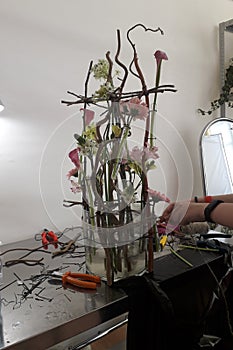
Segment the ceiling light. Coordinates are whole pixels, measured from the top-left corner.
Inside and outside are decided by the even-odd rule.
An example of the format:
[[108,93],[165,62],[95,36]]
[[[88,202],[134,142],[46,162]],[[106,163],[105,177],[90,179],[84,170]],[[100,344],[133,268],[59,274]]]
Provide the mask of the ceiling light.
[[2,102],[1,101],[0,99],[0,112],[4,110],[5,107],[4,106]]

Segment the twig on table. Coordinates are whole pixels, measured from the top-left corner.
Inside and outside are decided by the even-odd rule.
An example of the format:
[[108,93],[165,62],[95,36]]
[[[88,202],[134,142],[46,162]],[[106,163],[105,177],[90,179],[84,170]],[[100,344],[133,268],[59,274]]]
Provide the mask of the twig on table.
[[175,251],[174,249],[170,248],[170,251],[175,255],[181,260],[188,265],[188,266],[193,267],[193,264],[188,261]]

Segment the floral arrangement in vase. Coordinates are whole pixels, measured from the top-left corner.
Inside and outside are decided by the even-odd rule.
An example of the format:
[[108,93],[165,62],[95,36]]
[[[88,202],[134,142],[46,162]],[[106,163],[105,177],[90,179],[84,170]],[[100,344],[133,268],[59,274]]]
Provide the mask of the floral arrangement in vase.
[[[160,201],[170,202],[165,195],[150,187],[148,180],[148,173],[156,168],[156,161],[159,157],[154,134],[154,123],[156,112],[158,94],[168,91],[172,92],[176,91],[173,85],[160,85],[160,78],[162,61],[168,59],[165,53],[158,50],[154,53],[155,67],[155,87],[147,88],[145,78],[140,67],[136,47],[130,37],[131,31],[138,27],[142,28],[146,31],[157,32],[163,35],[161,28],[153,29],[147,28],[142,24],[137,24],[127,31],[127,39],[132,48],[132,60],[128,68],[119,58],[121,50],[121,34],[117,29],[117,49],[113,60],[109,51],[106,54],[105,59],[100,59],[95,65],[91,60],[85,82],[85,90],[83,95],[78,94],[68,91],[75,99],[74,101],[61,101],[68,106],[80,105],[80,112],[82,119],[82,131],[74,134],[77,145],[68,155],[74,167],[68,172],[68,178],[71,184],[71,191],[76,194],[81,193],[79,201],[64,200],[64,206],[82,205],[83,232],[86,249],[86,259],[87,269],[92,273],[100,275],[110,286],[116,280],[130,275],[153,270],[153,255],[157,240],[156,214],[155,205]],[[125,85],[129,76],[137,78],[140,87],[135,91],[125,92]],[[91,78],[100,82],[98,89],[91,94],[88,93]]]

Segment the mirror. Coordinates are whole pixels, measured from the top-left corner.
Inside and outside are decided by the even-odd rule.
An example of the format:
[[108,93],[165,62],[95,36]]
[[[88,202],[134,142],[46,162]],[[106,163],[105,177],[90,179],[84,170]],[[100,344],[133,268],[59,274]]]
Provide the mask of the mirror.
[[200,147],[201,163],[203,182],[203,189],[204,195],[213,195],[233,193],[233,181],[232,183],[233,175],[233,120],[229,118],[217,118],[209,123],[204,129],[201,134],[200,141]]

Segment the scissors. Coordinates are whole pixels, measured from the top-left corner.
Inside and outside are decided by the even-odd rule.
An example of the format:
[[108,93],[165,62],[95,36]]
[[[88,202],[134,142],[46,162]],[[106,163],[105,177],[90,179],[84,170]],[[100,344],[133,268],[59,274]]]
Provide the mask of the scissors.
[[67,283],[81,288],[92,289],[96,289],[97,285],[101,283],[101,279],[99,276],[83,273],[70,272],[70,271],[64,273],[60,273],[60,272],[55,271],[51,273],[51,277],[54,278],[58,278],[62,280],[62,283],[64,287]]

